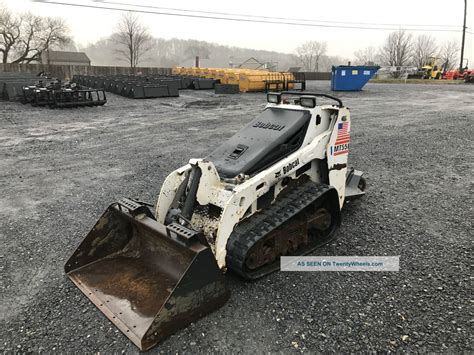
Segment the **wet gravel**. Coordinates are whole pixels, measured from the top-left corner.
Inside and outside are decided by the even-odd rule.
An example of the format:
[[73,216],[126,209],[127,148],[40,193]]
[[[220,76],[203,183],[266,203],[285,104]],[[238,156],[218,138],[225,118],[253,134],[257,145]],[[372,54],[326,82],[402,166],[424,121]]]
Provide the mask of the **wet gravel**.
[[[169,338],[150,352],[221,352],[378,351],[453,352],[472,351],[473,335],[472,256],[472,147],[474,108],[474,85],[415,85],[369,84],[363,92],[338,94],[351,109],[353,122],[351,164],[366,172],[368,191],[363,199],[348,204],[343,211],[343,222],[336,241],[314,253],[322,255],[400,255],[401,269],[398,273],[315,272],[299,273],[278,272],[255,282],[245,282],[232,275],[227,276],[232,297],[224,307]],[[261,94],[218,96],[210,92],[184,91],[179,99],[131,100],[109,94],[109,103],[105,107],[68,110],[51,110],[0,101],[0,267],[0,351],[14,351],[132,353],[138,350],[82,294],[65,276],[62,266],[108,204],[125,195],[155,202],[162,181],[170,171],[186,163],[189,158],[204,156],[248,121],[264,106],[265,95]],[[312,82],[309,87],[328,93],[329,82]]]

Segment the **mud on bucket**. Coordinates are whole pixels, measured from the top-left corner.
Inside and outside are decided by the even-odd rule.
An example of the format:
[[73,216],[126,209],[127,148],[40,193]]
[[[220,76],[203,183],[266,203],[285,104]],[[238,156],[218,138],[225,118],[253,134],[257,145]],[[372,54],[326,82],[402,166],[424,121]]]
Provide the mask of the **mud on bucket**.
[[142,350],[147,350],[163,339],[201,317],[219,308],[227,301],[229,294],[224,283],[224,278],[209,247],[200,243],[200,234],[177,224],[165,226],[156,221],[147,207],[126,198],[108,208],[65,265],[65,272],[76,285],[120,330]]

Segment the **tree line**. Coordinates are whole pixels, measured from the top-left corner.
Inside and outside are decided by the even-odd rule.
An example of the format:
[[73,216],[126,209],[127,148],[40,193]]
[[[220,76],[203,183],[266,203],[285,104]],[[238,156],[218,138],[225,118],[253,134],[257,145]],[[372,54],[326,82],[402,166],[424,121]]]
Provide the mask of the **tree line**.
[[432,64],[433,59],[438,59],[439,62],[446,65],[446,69],[449,70],[459,66],[458,60],[459,56],[460,48],[456,41],[449,41],[441,43],[434,37],[429,35],[423,34],[416,36],[409,32],[404,30],[399,30],[389,34],[380,48],[373,47],[369,47],[359,50],[354,53],[356,60],[359,64],[376,63],[386,66],[402,67],[409,66],[420,68],[426,65]]
[[[447,70],[453,69],[459,65],[458,61],[460,49],[456,41],[449,41],[440,44],[435,38],[429,35],[422,34],[415,37],[413,34],[404,30],[398,30],[390,33],[380,47],[371,46],[358,50],[354,54],[354,64],[363,65],[373,65],[378,64],[384,66],[402,67],[409,66],[420,68],[426,65],[433,63],[433,59],[441,64],[445,64]],[[321,70],[321,63],[324,69],[327,69],[326,64],[328,58],[326,54],[328,49],[327,42],[309,41],[296,48],[296,53],[299,61],[306,71],[317,71]]]
[[[300,66],[304,71],[330,71],[332,65],[346,64],[350,59],[329,55],[327,42],[309,41],[298,46],[293,54],[254,50],[219,45],[203,41],[153,38],[148,29],[140,20],[137,14],[128,11],[120,17],[112,35],[82,49],[91,57],[93,63],[100,65],[115,65],[119,62],[126,62],[129,67],[133,69],[139,66],[161,66],[166,67],[182,65],[186,61],[191,64],[194,57],[198,56],[206,61],[207,66],[227,66],[231,64],[238,65],[240,61],[253,56],[263,60],[278,62],[279,70],[286,70],[290,67]],[[63,19],[55,17],[42,17],[28,13],[13,14],[5,8],[0,8],[0,58],[3,63],[26,63],[41,62],[41,54],[49,49],[75,48],[68,26]],[[377,64],[396,67],[409,66],[421,67],[431,62],[433,58],[439,58],[440,62],[447,63],[447,69],[455,68],[460,46],[453,40],[440,45],[434,37],[423,34],[416,36],[403,30],[390,33],[380,47],[368,47],[354,52],[354,64]]]
[[200,57],[202,66],[219,67],[237,66],[250,57],[254,57],[264,62],[277,62],[280,69],[285,70],[298,64],[296,56],[292,54],[228,46],[209,42],[190,39],[174,39],[154,38],[144,24],[139,21],[139,17],[133,13],[125,13],[119,20],[111,36],[102,39],[81,49],[87,53],[93,63],[97,65],[117,65],[117,63],[125,63],[133,69],[139,66],[148,67],[193,66],[196,55]]
[[161,66],[176,66],[186,61],[191,62],[197,56],[206,60],[206,65],[218,67],[232,65],[238,65],[241,61],[253,56],[258,57],[263,62],[278,62],[279,70],[286,70],[290,67],[302,66],[305,71],[329,71],[333,64],[341,64],[347,60],[339,57],[327,55],[327,43],[314,41],[307,42],[296,49],[296,54],[289,54],[267,51],[262,51],[218,45],[204,41],[186,40],[174,40],[155,39],[148,33],[148,29],[140,23],[138,16],[133,13],[126,13],[120,19],[115,33],[111,38],[112,44],[119,44],[120,48],[114,51],[121,54],[121,58],[126,60],[132,68],[136,67],[138,62],[147,62],[151,56],[160,62]]

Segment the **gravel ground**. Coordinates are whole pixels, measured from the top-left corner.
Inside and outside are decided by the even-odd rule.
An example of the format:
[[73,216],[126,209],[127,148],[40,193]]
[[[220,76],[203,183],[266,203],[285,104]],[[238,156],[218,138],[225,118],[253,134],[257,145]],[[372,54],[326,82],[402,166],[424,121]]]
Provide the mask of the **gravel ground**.
[[[349,351],[473,351],[473,321],[470,258],[472,250],[472,154],[474,87],[467,85],[410,85],[368,84],[363,92],[338,94],[351,109],[353,121],[353,139],[350,163],[366,173],[369,191],[364,198],[346,206],[343,211],[343,222],[336,241],[315,253],[322,255],[401,255],[401,270],[397,273],[352,273],[346,272],[292,273],[278,272],[256,282],[245,282],[231,275],[227,277],[232,294],[230,301],[222,308],[169,338],[151,351],[167,353],[178,351],[200,352]],[[51,110],[0,101],[0,244],[0,351],[137,352],[137,348],[110,323],[63,274],[63,264],[108,205],[122,196],[138,197],[143,200],[155,201],[164,177],[192,157],[203,157],[248,121],[264,106],[264,94],[217,96],[210,92],[184,91],[179,99],[131,100],[109,94],[109,103],[106,107],[65,110]],[[311,82],[310,88],[328,92],[329,82]]]

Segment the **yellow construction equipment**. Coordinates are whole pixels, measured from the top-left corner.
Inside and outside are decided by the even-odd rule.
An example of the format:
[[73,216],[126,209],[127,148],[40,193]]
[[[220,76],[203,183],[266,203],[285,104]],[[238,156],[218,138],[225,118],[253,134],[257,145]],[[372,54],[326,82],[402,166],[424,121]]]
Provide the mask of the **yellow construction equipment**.
[[173,68],[172,69],[172,74],[175,75],[182,75],[183,71],[184,73],[184,68],[180,67],[175,67]]
[[271,72],[267,70],[261,70],[241,68],[195,68],[174,68],[173,74],[179,75],[201,77],[219,80],[221,84],[239,85],[240,92],[262,92],[272,90],[284,90],[293,89],[294,85],[292,82],[295,78],[293,74],[288,72]]
[[[285,83],[289,80],[295,79],[291,73],[283,73],[263,71],[256,71],[254,72],[244,72],[239,75],[239,88],[241,92],[259,92],[271,90],[283,90]],[[288,89],[293,89],[293,84],[288,84]]]
[[442,63],[440,58],[434,57],[429,57],[427,64],[418,69],[415,73],[412,73],[407,76],[408,79],[442,79],[443,74],[447,71],[447,62]]

